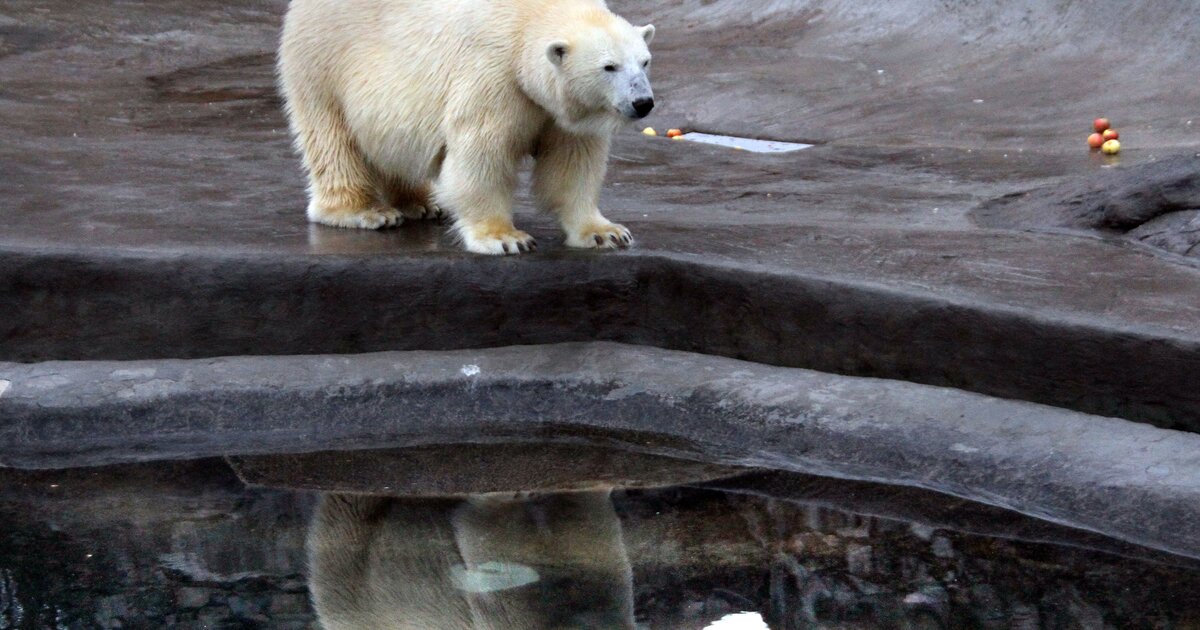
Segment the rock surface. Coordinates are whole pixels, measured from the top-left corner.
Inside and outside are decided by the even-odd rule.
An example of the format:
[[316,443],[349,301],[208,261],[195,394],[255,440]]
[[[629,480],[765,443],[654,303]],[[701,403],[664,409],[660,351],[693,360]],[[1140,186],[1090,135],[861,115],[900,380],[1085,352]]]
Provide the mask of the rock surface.
[[[306,225],[303,184],[272,85],[273,54],[284,2],[126,2],[100,11],[70,2],[17,0],[3,6],[0,109],[0,359],[18,361],[170,358],[448,349],[603,339],[735,357],[757,362],[955,387],[1190,430],[1200,430],[1200,402],[1194,394],[1200,362],[1200,271],[1176,258],[1071,235],[979,228],[969,212],[988,199],[1103,171],[1072,130],[1105,110],[1126,134],[1121,165],[1162,164],[1167,154],[1195,154],[1200,126],[1186,124],[1200,88],[1184,80],[1200,41],[1190,29],[1191,8],[1164,0],[1133,5],[1109,0],[1086,9],[1054,0],[999,6],[914,0],[877,6],[839,0],[798,4],[725,0],[614,4],[618,10],[659,25],[655,69],[661,107],[648,124],[821,142],[805,152],[768,156],[621,133],[602,202],[609,215],[633,228],[638,247],[612,256],[564,251],[548,219],[532,215],[527,197],[518,202],[518,220],[544,244],[539,255],[498,261],[461,254],[437,225],[368,233]],[[1087,71],[1106,62],[1121,91],[1101,100]]]
[[985,203],[975,211],[975,217],[985,226],[1036,229],[1058,228],[1088,230],[1103,234],[1123,234],[1130,238],[1183,256],[1200,257],[1200,154],[1175,156],[1126,168],[1111,169],[1092,176],[1075,178],[1062,183],[1023,193],[1011,194]]
[[[108,5],[11,0],[0,12],[0,361],[0,409],[0,464],[45,467],[216,455],[275,455],[467,441],[568,442],[724,466],[748,466],[884,480],[956,494],[1185,554],[1197,554],[1195,436],[1150,426],[1200,432],[1200,270],[1188,254],[1196,207],[1159,188],[1193,181],[1200,126],[1190,124],[1200,85],[1190,80],[1200,48],[1193,6],[1168,0],[996,3],[691,0],[613,5],[635,19],[657,23],[656,86],[662,105],[648,124],[819,143],[802,152],[767,157],[623,133],[617,139],[602,203],[610,217],[633,228],[638,247],[609,255],[565,251],[551,223],[518,199],[518,221],[543,243],[542,253],[517,259],[485,259],[461,254],[438,225],[367,233],[305,225],[303,185],[272,83],[273,53],[284,2],[139,0]],[[979,204],[1010,195],[1077,185],[1093,222],[1046,231],[1035,206],[1012,206],[1004,222],[980,226]],[[1126,147],[1116,159],[1089,155],[1077,130],[1099,114],[1118,122]],[[980,588],[978,601],[1001,602],[1013,619],[1044,616],[1037,602]],[[734,358],[748,362],[625,346],[507,348],[598,339]],[[213,602],[204,619],[273,607],[240,596]],[[1122,230],[1154,247],[1135,247],[1090,233],[1096,224]],[[879,548],[854,554],[859,574],[879,565]],[[118,597],[100,607],[109,622],[128,611]],[[932,585],[915,598],[940,603],[949,587]],[[1116,92],[1096,90],[1096,67],[1105,67]],[[458,371],[468,364],[483,370],[474,381]],[[426,351],[413,354],[351,356],[377,351]]]
[[1129,237],[1155,247],[1186,256],[1200,257],[1200,209],[1171,212],[1151,219],[1128,232]]

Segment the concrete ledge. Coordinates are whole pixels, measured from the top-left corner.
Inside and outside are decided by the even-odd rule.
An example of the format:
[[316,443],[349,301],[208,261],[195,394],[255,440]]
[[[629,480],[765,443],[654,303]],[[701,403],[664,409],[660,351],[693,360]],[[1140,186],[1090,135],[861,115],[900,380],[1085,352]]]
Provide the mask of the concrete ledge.
[[[1062,2],[954,3],[910,0],[883,5],[837,0],[796,3],[701,0],[613,3],[623,15],[658,24],[654,67],[659,105],[651,118],[616,135],[601,203],[607,216],[632,228],[637,247],[600,256],[565,250],[559,228],[518,185],[515,220],[543,244],[538,254],[511,261],[465,256],[439,226],[414,221],[392,231],[338,230],[305,222],[305,183],[274,86],[274,61],[285,0],[222,0],[220,12],[198,3],[130,1],[111,15],[78,3],[50,0],[4,7],[0,75],[6,78],[0,113],[0,361],[111,360],[454,349],[605,340],[725,356],[775,365],[947,386],[1200,432],[1200,261],[1153,248],[1184,251],[1199,169],[1200,125],[1191,125],[1200,84],[1176,79],[1192,74],[1200,38],[1179,28],[1195,19],[1193,7],[1165,0],[1065,9]],[[1088,224],[1132,224],[1171,209],[1137,228],[1142,245],[1108,236],[1027,232],[1064,207],[1032,195],[983,221],[979,204],[1030,190],[1069,192],[1091,202]],[[806,151],[773,156],[643,136],[640,125],[818,143]],[[1079,134],[1103,112],[1128,134],[1121,156],[1089,155]],[[1098,92],[1090,71],[1100,63],[1119,92]],[[771,41],[747,56],[746,41]]]
[[765,468],[920,487],[967,498],[1174,553],[1200,558],[1200,436],[1044,406],[895,381],[854,378],[607,342],[444,352],[382,353],[347,357],[313,356],[114,362],[56,362],[0,365],[0,371],[12,384],[0,399],[0,462],[10,467],[47,468],[220,455],[252,455],[463,443],[556,443],[593,445],[722,465]]
[[[888,286],[842,277],[659,252],[612,256],[567,255],[511,260],[483,259],[456,254],[417,257],[269,255],[60,254],[0,250],[0,360],[189,358],[239,355],[344,354],[394,350],[442,350],[512,345],[608,340],[745,359],[773,365],[910,381],[1059,406],[1184,430],[1200,432],[1200,331],[1116,322],[1109,318],[1027,308],[950,293]],[[1134,305],[1140,314],[1156,313],[1179,302],[1144,296]],[[1109,265],[1123,259],[1120,251],[1105,247],[1099,251]],[[1139,273],[1180,273],[1185,281],[1191,271],[1160,266]]]

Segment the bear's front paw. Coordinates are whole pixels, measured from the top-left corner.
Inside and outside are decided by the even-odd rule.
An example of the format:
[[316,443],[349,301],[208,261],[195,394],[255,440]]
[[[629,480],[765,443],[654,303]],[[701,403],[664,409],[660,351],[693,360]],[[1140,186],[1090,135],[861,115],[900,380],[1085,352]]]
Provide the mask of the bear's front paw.
[[509,225],[477,228],[467,227],[459,229],[466,250],[475,253],[493,255],[508,255],[536,251],[537,247],[535,239],[527,233]]
[[310,206],[308,213],[310,221],[335,227],[369,229],[380,229],[400,225],[405,218],[400,211],[389,207],[373,207],[354,209],[333,209]]
[[568,231],[566,245],[575,248],[608,249],[625,248],[631,245],[633,241],[630,231],[622,225],[609,222],[589,224],[580,229]]

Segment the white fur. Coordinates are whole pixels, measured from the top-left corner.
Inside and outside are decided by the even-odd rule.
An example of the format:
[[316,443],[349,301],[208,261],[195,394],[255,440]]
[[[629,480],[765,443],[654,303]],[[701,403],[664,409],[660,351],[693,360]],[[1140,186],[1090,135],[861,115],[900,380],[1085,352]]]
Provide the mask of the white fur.
[[[534,192],[541,208],[557,213],[571,247],[623,247],[632,241],[628,230],[603,218],[597,205],[612,133],[633,114],[632,101],[652,96],[643,65],[648,62],[653,26],[636,28],[607,10],[602,0],[293,0],[286,15],[279,56],[279,77],[291,126],[309,176],[309,220],[344,227],[378,228],[396,224],[434,205],[453,213],[457,233],[468,250],[488,254],[516,253],[534,247],[533,238],[513,226],[511,208],[517,168],[523,155],[535,155]],[[606,73],[608,63],[621,69]]]
[[591,491],[542,498],[478,497],[465,501],[446,499],[392,499],[345,495],[326,495],[319,506],[308,535],[309,584],[318,618],[326,630],[396,629],[401,630],[559,630],[563,628],[603,628],[609,630],[634,630],[632,574],[619,522],[607,491]]

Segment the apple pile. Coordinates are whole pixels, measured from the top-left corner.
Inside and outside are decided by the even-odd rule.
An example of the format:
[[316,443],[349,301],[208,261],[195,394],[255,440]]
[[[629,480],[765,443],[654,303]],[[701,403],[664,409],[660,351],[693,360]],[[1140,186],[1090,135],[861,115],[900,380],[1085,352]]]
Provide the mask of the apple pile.
[[1120,152],[1119,133],[1110,126],[1110,121],[1106,118],[1096,118],[1093,123],[1094,132],[1087,139],[1088,145],[1093,149],[1100,149],[1103,153],[1111,155]]

